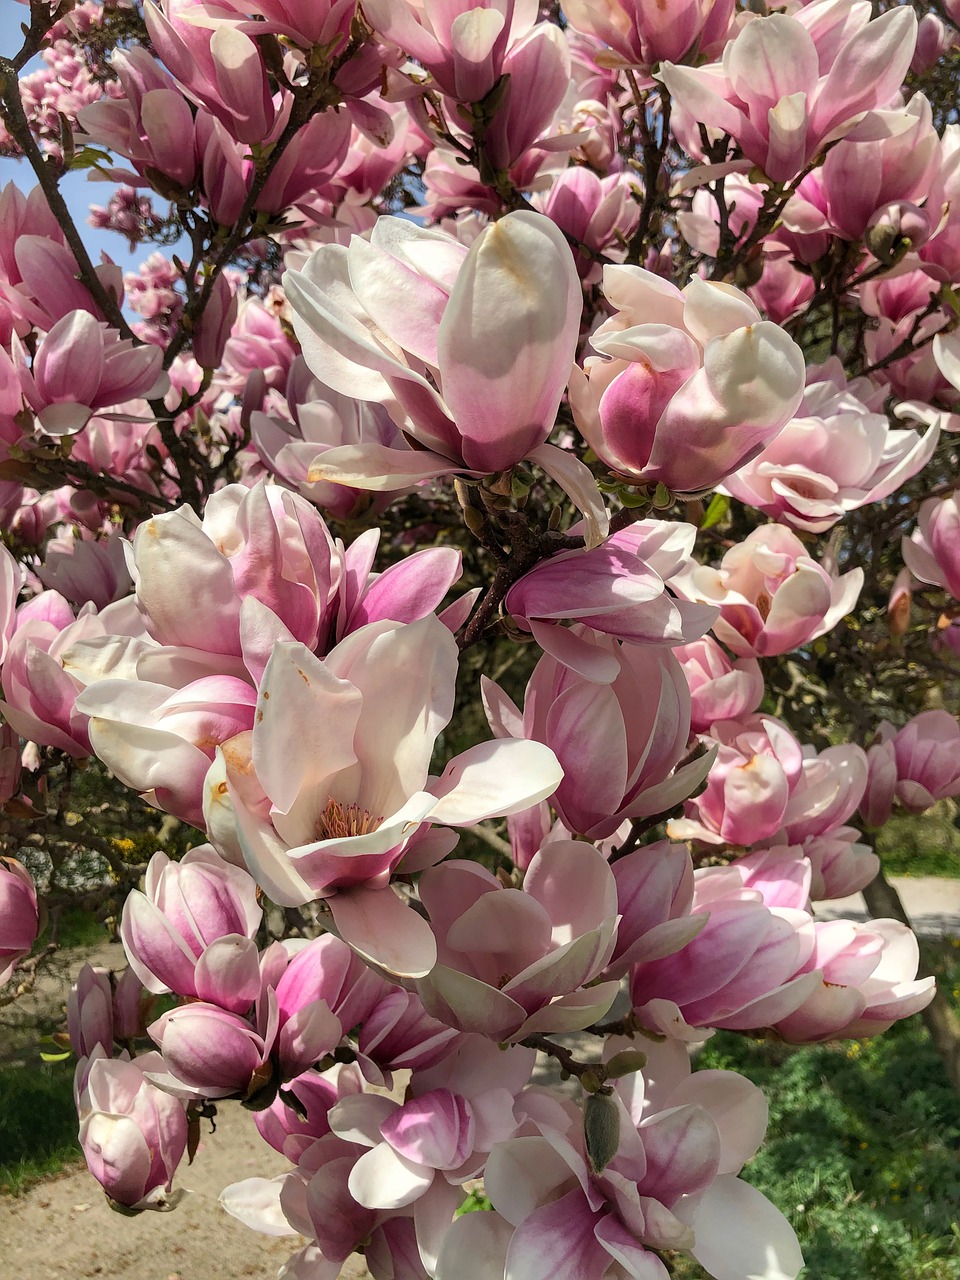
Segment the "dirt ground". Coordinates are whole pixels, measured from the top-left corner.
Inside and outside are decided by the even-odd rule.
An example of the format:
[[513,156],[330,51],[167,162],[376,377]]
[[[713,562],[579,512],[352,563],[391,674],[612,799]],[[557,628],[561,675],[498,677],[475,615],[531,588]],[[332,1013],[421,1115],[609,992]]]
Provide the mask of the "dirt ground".
[[[82,1165],[35,1186],[22,1196],[0,1199],[0,1279],[5,1280],[83,1280],[99,1276],[106,1280],[271,1280],[287,1257],[305,1242],[298,1236],[279,1238],[260,1235],[229,1216],[217,1203],[223,1187],[251,1176],[271,1177],[290,1167],[283,1157],[261,1140],[250,1115],[234,1103],[220,1106],[215,1134],[206,1122],[194,1164],[179,1169],[175,1185],[187,1192],[174,1210],[123,1217],[111,1209],[101,1190]],[[4,1027],[4,1058],[17,1060],[16,1045],[35,1044],[35,1032],[28,1036],[27,1024],[57,1025],[69,986],[84,961],[110,968],[123,968],[125,960],[121,947],[105,943],[85,953],[65,953],[57,974],[43,977],[18,1011],[22,1026]],[[359,1256],[349,1260],[340,1274],[344,1280],[359,1280],[370,1275]]]

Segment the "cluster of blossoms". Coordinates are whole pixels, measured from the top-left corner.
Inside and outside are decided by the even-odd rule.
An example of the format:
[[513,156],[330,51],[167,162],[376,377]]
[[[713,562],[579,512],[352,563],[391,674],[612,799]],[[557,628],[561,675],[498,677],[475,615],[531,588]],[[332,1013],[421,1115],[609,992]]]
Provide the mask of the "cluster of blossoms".
[[[823,921],[814,904],[868,889],[880,865],[862,832],[960,795],[960,722],[930,699],[912,719],[886,701],[793,719],[829,690],[814,676],[880,618],[884,656],[902,646],[942,666],[960,654],[959,425],[960,135],[905,78],[929,70],[959,37],[942,18],[847,0],[742,7],[731,0],[570,0],[558,25],[532,0],[144,0],[145,41],[125,38],[101,66],[106,10],[31,11],[20,69],[41,49],[49,72],[24,72],[19,106],[3,98],[4,145],[31,161],[41,185],[0,191],[0,805],[10,822],[57,831],[56,788],[90,757],[184,834],[181,858],[157,850],[122,906],[123,973],[84,968],[67,1005],[82,1150],[111,1202],[134,1210],[171,1206],[191,1126],[215,1104],[241,1101],[288,1171],[225,1188],[222,1207],[258,1231],[307,1238],[281,1272],[292,1280],[331,1280],[359,1248],[376,1280],[665,1280],[678,1253],[720,1280],[794,1280],[804,1263],[793,1228],[740,1174],[767,1129],[763,1095],[737,1073],[691,1069],[691,1051],[720,1028],[802,1044],[879,1034],[934,999],[912,932],[897,920]],[[190,241],[128,273],[81,250],[57,190],[56,156],[115,184],[93,224],[157,245],[178,224]],[[0,981],[9,980],[38,937],[43,907],[26,856],[0,858]],[[577,1079],[575,1094],[534,1078],[539,1052]],[[481,1178],[490,1210],[460,1213]]]

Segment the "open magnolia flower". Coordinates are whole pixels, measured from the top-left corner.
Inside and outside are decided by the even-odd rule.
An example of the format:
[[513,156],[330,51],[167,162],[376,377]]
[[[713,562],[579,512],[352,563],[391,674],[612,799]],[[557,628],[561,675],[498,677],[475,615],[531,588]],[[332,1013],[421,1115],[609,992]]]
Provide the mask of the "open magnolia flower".
[[555,790],[563,774],[553,753],[539,742],[484,742],[454,757],[439,778],[428,776],[435,741],[452,716],[457,665],[457,646],[449,630],[432,614],[409,625],[381,621],[358,629],[321,660],[299,642],[277,643],[259,685],[254,727],[224,743],[206,778],[204,813],[210,838],[226,855],[242,861],[275,902],[293,906],[326,897],[338,932],[362,955],[392,972],[417,977],[429,972],[436,960],[436,942],[424,919],[403,904],[388,884],[395,869],[417,870],[442,858],[456,841],[450,833],[427,833],[430,824],[464,826],[531,807]]
[[509,468],[543,444],[552,428],[578,342],[581,290],[572,254],[556,224],[540,214],[520,210],[488,226],[469,249],[443,232],[391,217],[378,220],[369,241],[354,235],[348,247],[328,244],[315,252],[300,271],[287,271],[284,280],[307,365],[324,384],[344,394],[386,404],[418,448],[413,452],[371,443],[335,447],[318,456],[307,480],[328,480],[368,489],[400,490],[419,480],[459,471],[487,474]]

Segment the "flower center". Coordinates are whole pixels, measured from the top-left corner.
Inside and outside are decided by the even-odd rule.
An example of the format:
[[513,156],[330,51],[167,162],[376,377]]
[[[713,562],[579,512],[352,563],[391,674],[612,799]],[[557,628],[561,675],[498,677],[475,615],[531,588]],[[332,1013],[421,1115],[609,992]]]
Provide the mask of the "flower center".
[[345,804],[331,797],[317,819],[316,828],[316,838],[320,840],[351,837],[365,835],[377,829],[383,820],[383,815],[375,816],[357,803]]

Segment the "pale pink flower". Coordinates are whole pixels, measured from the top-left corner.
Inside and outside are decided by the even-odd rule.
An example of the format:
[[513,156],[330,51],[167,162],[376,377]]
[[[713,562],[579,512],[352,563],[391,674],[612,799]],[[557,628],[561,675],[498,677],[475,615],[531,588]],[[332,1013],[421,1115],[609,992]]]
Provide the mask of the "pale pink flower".
[[[537,665],[527,687],[523,714],[497,685],[483,677],[482,686],[488,721],[499,738],[526,737],[548,744],[559,760],[565,776],[549,799],[569,831],[596,839],[611,835],[626,818],[645,817],[672,809],[705,778],[712,756],[681,764],[689,737],[690,697],[681,667],[669,648],[616,641],[595,635],[596,656],[587,675],[547,654]],[[574,627],[575,638],[585,639],[585,628]]]
[[730,659],[716,641],[708,636],[674,649],[683,670],[691,694],[691,730],[695,733],[706,733],[715,721],[742,718],[756,711],[763,697],[764,685],[759,663],[753,658]]
[[37,570],[37,576],[46,587],[57,591],[72,603],[80,607],[90,601],[99,610],[127,595],[133,585],[126,563],[123,539],[116,532],[101,540],[69,537],[50,539],[45,549],[44,562]]
[[36,888],[32,877],[22,863],[12,858],[2,857],[0,861],[0,967],[0,986],[9,979],[19,960],[29,954],[39,932],[39,919]]
[[151,1052],[131,1062],[100,1058],[92,1062],[80,1100],[80,1142],[89,1169],[113,1201],[134,1208],[164,1207],[171,1191],[174,1173],[186,1150],[188,1124],[183,1102],[160,1090],[145,1078],[144,1072],[161,1066],[159,1055]]
[[244,870],[226,863],[209,845],[193,848],[177,863],[161,852],[155,853],[148,864],[143,892],[132,890],[124,904],[120,934],[129,963],[147,990],[155,994],[169,991],[214,1002],[234,1012],[244,1012],[258,995],[260,986],[257,948],[252,941],[263,915],[256,899],[256,884]]
[[[757,1151],[766,1128],[767,1108],[760,1091],[742,1077],[730,1072],[690,1072],[684,1047],[653,1044],[647,1050],[648,1068],[618,1082],[610,1101],[620,1131],[615,1153],[600,1171],[588,1160],[583,1121],[578,1107],[530,1124],[528,1133],[494,1146],[485,1169],[485,1188],[499,1214],[516,1229],[506,1244],[506,1273],[530,1280],[583,1280],[587,1276],[666,1280],[669,1274],[658,1253],[678,1250],[693,1256],[712,1275],[728,1280],[793,1280],[804,1265],[795,1234],[783,1216],[761,1194],[737,1177],[744,1163]],[[634,1047],[632,1041],[611,1041],[610,1051]],[[456,1274],[444,1270],[443,1280]]]
[[212,842],[245,863],[273,900],[291,906],[326,897],[339,933],[362,955],[395,972],[419,977],[431,969],[437,956],[434,938],[425,921],[405,906],[389,887],[390,875],[407,853],[422,868],[450,851],[449,833],[428,834],[422,824],[468,825],[529,807],[555,790],[561,774],[553,752],[535,742],[488,742],[469,749],[450,762],[439,779],[427,776],[435,740],[452,715],[457,664],[457,646],[449,630],[432,614],[409,624],[376,621],[349,635],[321,660],[303,645],[290,641],[276,643],[260,681],[253,729],[224,744],[206,781],[205,819]]
[[425,872],[419,889],[437,940],[438,963],[417,987],[428,1013],[461,1030],[480,1033],[498,1041],[519,1041],[533,1032],[577,1031],[604,1016],[617,992],[615,981],[587,986],[604,970],[613,952],[618,917],[616,882],[604,856],[586,843],[554,840],[543,847],[525,872],[523,891],[503,887],[496,877],[474,862],[452,861]]
[[960,723],[945,710],[938,709],[923,712],[913,718],[893,737],[893,749],[897,772],[896,797],[908,812],[920,814],[939,800],[960,794]]
[[399,46],[428,72],[444,94],[463,103],[479,102],[493,89],[504,70],[504,59],[508,49],[532,30],[537,15],[536,6],[521,0],[494,0],[489,5],[477,6],[470,0],[460,0],[441,6],[413,4],[403,0],[364,0],[364,15],[379,35]]
[[162,395],[167,387],[167,377],[162,371],[163,353],[156,347],[148,345],[137,346],[100,323],[85,310],[75,310],[61,318],[41,340],[29,368],[23,348],[14,337],[14,354],[25,401],[35,414],[42,431],[55,436],[74,434],[85,425],[95,410],[116,406],[135,397]]
[[346,1141],[369,1148],[350,1169],[348,1189],[358,1203],[370,1209],[399,1209],[420,1200],[440,1175],[456,1187],[481,1174],[487,1153],[497,1143],[511,1136],[519,1124],[514,1114],[515,1097],[527,1083],[534,1065],[535,1051],[516,1047],[506,1052],[490,1041],[477,1036],[465,1039],[455,1055],[431,1071],[415,1074],[409,1096],[401,1103],[385,1096],[366,1093],[345,1097],[330,1111],[331,1130]]
[[78,1058],[90,1057],[98,1044],[107,1058],[113,1053],[113,996],[109,973],[105,968],[95,968],[87,962],[81,969],[70,990],[67,1002],[67,1023],[71,1046]]
[[486,473],[506,469],[543,444],[552,427],[578,340],[582,293],[571,253],[558,228],[541,214],[513,212],[483,231],[469,250],[446,234],[391,217],[378,220],[369,241],[353,236],[348,249],[332,244],[315,251],[301,272],[287,272],[284,281],[306,362],[324,384],[346,395],[382,403],[422,449],[413,453],[370,444],[329,450],[310,471],[307,480],[331,480],[360,488],[399,489],[425,478],[463,469]]
[[568,0],[563,12],[574,27],[593,36],[612,50],[617,62],[626,66],[650,68],[663,61],[679,62],[692,53],[714,57],[725,40],[734,14],[734,0],[683,0],[668,7],[657,0]]
[[706,741],[719,743],[715,760],[710,768],[705,790],[686,804],[686,818],[670,821],[667,833],[674,839],[693,839],[715,844],[751,845],[771,838],[783,825],[792,793],[801,782],[803,763],[803,749],[786,724],[772,717],[753,715],[743,719],[715,722]]
[[722,63],[696,68],[666,64],[657,73],[674,98],[702,124],[729,134],[738,143],[744,155],[774,182],[788,182],[816,155],[825,142],[847,135],[868,110],[886,106],[898,91],[909,66],[916,40],[917,20],[912,9],[896,8],[871,21],[869,10],[855,13],[838,32],[831,0],[817,0],[790,17],[779,13],[749,21],[723,50]]
[[631,999],[641,1024],[657,1032],[686,1040],[705,1039],[704,1028],[722,1027],[740,1030],[762,1028],[794,1011],[817,985],[817,977],[800,969],[809,955],[811,918],[805,907],[809,899],[810,867],[795,849],[789,855],[758,867],[712,867],[696,871],[691,917],[704,919],[701,929],[680,948],[635,964],[631,978]]
[[[638,643],[657,644],[686,643],[700,636],[717,616],[711,608],[674,600],[667,592],[658,570],[643,558],[649,547],[654,555],[657,549],[649,534],[650,521],[626,527],[592,550],[565,552],[542,562],[511,586],[503,605],[523,630],[530,630],[545,651],[572,665],[578,647],[575,634],[558,628],[562,621],[571,620],[608,635]],[[592,645],[582,651],[588,671]]]
[[914,933],[899,921],[880,919],[861,924],[840,920],[814,923],[814,947],[800,972],[818,974],[820,981],[797,1009],[770,1024],[790,1043],[810,1043],[839,1037],[852,1038],[871,1036],[887,1030],[894,1022],[926,1008],[935,994],[935,978],[916,979],[920,951]]
[[600,279],[601,271],[595,257],[602,254],[615,260],[622,255],[622,248],[629,240],[639,221],[640,208],[633,196],[634,185],[628,175],[613,173],[602,179],[583,164],[564,169],[545,196],[533,199],[536,207],[549,217],[575,242],[574,255],[581,279],[588,284]]
[[683,291],[638,266],[605,267],[602,288],[617,313],[592,334],[590,344],[598,352],[570,373],[570,402],[578,428],[592,449],[612,471],[634,483],[662,483],[674,491],[693,492],[709,489],[756,454],[775,437],[796,410],[802,394],[804,366],[799,347],[775,324],[762,320],[755,306],[739,289],[694,278]]
[[885,414],[878,411],[884,394],[865,379],[848,381],[837,359],[824,366],[811,366],[799,413],[762,452],[724,481],[724,491],[775,519],[802,530],[823,533],[850,511],[886,498],[925,466],[932,456],[939,437],[939,428],[933,424],[922,437],[912,430],[892,430]]
[[[208,652],[238,657],[243,651],[245,629],[242,606],[253,600],[271,611],[292,637],[314,648],[329,626],[330,609],[341,575],[340,557],[325,524],[314,508],[298,495],[260,483],[250,490],[235,484],[218,491],[207,502],[202,520],[187,506],[140,523],[133,540],[137,607],[151,636],[163,645],[180,645]],[[204,609],[197,609],[197,591],[203,591]],[[185,592],[185,582],[195,584]]]
[[911,573],[921,581],[940,587],[956,598],[960,598],[960,494],[955,493],[943,499],[930,498],[921,505],[918,517],[918,526],[909,536],[902,539],[901,548],[904,561]]
[[715,637],[740,657],[763,657],[785,653],[829,632],[855,606],[863,581],[863,569],[855,568],[835,578],[808,555],[806,546],[782,525],[770,524],[754,529],[743,541],[725,553],[717,570],[692,561],[670,579],[670,586],[683,598],[720,606],[720,616],[712,627]]
[[[368,444],[400,450],[406,449],[406,441],[384,407],[373,402],[361,401],[328,388],[295,365],[287,385],[287,404],[293,420],[257,411],[250,414],[252,442],[264,464],[279,478],[323,510],[342,521],[371,501],[363,489],[323,480],[309,482],[308,476],[312,465],[328,450],[343,446],[361,448]],[[300,372],[299,385],[293,379]]]

